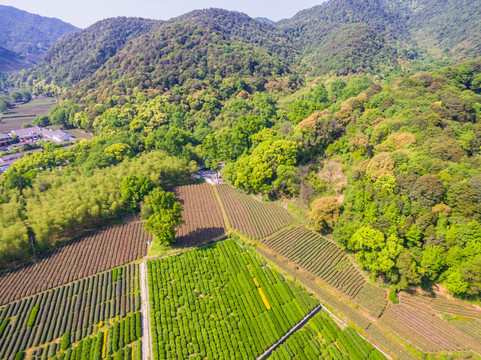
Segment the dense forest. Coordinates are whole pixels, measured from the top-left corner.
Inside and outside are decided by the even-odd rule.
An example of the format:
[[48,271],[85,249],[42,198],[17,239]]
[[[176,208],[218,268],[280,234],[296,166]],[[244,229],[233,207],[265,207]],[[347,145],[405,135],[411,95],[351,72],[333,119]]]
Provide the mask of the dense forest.
[[190,174],[203,165],[214,170],[224,163],[223,176],[233,185],[271,199],[285,199],[307,215],[318,231],[332,237],[358,260],[359,265],[380,281],[403,290],[411,285],[429,286],[442,282],[453,295],[478,296],[481,289],[481,60],[468,60],[480,56],[479,4],[468,1],[461,4],[448,0],[449,14],[439,11],[434,1],[332,0],[280,23],[261,22],[239,13],[215,9],[196,11],[165,22],[120,18],[106,20],[61,40],[50,49],[43,63],[10,79],[19,87],[31,87],[35,94],[57,95],[61,98],[44,123],[85,129],[97,135],[92,141],[81,141],[68,150],[51,147],[20,160],[5,173],[0,183],[1,196],[0,259],[3,265],[31,254],[31,238],[38,249],[46,249],[58,240],[102,222],[115,219],[133,207],[121,196],[123,180],[134,174],[143,174],[153,183],[166,189],[191,181]]

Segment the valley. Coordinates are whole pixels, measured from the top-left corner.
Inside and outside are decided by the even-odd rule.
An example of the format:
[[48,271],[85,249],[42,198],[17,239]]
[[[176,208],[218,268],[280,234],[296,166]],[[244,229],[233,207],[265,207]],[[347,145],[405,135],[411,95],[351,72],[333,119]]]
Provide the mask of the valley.
[[175,18],[159,20],[120,16],[100,20],[86,29],[0,5],[0,22],[8,27],[0,37],[0,132],[0,143],[7,153],[0,160],[0,360],[323,359],[481,359],[481,50],[480,5],[477,1],[385,0],[330,0],[278,22],[217,8],[197,9]]

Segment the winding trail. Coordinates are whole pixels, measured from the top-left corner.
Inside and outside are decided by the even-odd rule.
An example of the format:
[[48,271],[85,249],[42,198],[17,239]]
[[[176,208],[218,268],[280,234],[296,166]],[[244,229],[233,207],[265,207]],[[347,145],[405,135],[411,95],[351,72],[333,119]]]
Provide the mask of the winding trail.
[[143,261],[140,265],[141,298],[142,324],[142,360],[152,360],[151,328],[150,321],[150,317],[149,294],[148,287],[147,270],[146,261]]
[[319,304],[318,306],[307,315],[296,325],[292,328],[278,341],[273,345],[265,352],[256,359],[256,360],[260,360],[267,359],[270,354],[278,347],[288,339],[293,333],[301,328],[315,315],[323,308],[323,304]]

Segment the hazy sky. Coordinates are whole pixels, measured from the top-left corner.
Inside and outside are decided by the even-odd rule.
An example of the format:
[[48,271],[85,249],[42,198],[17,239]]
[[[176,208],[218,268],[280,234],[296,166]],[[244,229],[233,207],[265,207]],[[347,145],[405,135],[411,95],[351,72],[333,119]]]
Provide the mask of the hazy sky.
[[165,20],[185,13],[195,9],[215,7],[244,12],[253,17],[267,17],[275,21],[293,16],[298,11],[320,4],[324,0],[277,0],[199,0],[99,0],[0,0],[0,4],[13,6],[26,11],[44,16],[55,17],[79,27],[84,28],[99,20],[116,16],[132,16]]

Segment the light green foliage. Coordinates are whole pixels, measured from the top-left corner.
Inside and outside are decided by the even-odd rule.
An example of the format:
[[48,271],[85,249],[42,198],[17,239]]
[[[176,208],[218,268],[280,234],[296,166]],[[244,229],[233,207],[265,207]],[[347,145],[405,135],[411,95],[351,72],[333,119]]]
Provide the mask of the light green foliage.
[[107,156],[113,158],[116,162],[120,162],[121,161],[125,158],[131,157],[133,155],[133,151],[128,144],[117,143],[119,144],[114,144],[106,148],[105,149],[104,151]]
[[354,233],[348,245],[348,249],[353,250],[357,252],[356,257],[360,264],[365,268],[373,272],[373,274],[386,274],[395,266],[395,261],[403,248],[399,240],[395,235],[391,235],[386,239],[381,231],[368,227],[362,227]]
[[130,208],[134,210],[138,208],[139,204],[144,198],[152,189],[154,185],[149,176],[143,175],[130,174],[122,180],[122,198],[129,202]]
[[445,264],[445,258],[444,251],[442,248],[435,246],[429,246],[424,249],[422,257],[421,266],[422,266],[427,277],[431,280],[435,280],[438,276],[440,272]]
[[450,292],[451,293],[456,295],[460,295],[465,294],[469,287],[469,283],[464,280],[460,271],[458,270],[453,270],[448,274],[445,282],[444,283]]
[[39,306],[37,305],[35,305],[32,309],[30,313],[29,318],[27,323],[27,327],[32,327],[35,323],[35,319],[36,321],[37,314],[39,310]]
[[267,141],[260,144],[256,147],[250,155],[246,154],[242,156],[234,163],[229,164],[224,171],[224,176],[231,181],[235,186],[239,186],[251,191],[266,193],[270,192],[272,183],[277,177],[278,168],[283,165],[288,166],[296,165],[299,148],[298,144],[294,142],[285,140],[278,140],[276,141]]
[[309,90],[307,94],[301,96],[299,99],[288,105],[289,112],[288,117],[293,124],[297,124],[306,118],[310,115],[316,110],[325,109],[329,105],[328,98],[328,93],[323,83],[319,83]]
[[164,191],[160,188],[155,188],[147,196],[142,208],[142,215],[145,220],[145,229],[153,234],[157,242],[162,245],[167,245],[175,241],[176,228],[183,223],[182,216],[182,204],[176,200],[174,193]]
[[394,304],[400,303],[399,302],[399,298],[398,300],[396,289],[394,286],[391,286],[389,292],[389,300]]
[[70,333],[64,333],[62,336],[60,347],[60,350],[64,350],[64,351],[68,349],[70,345]]

